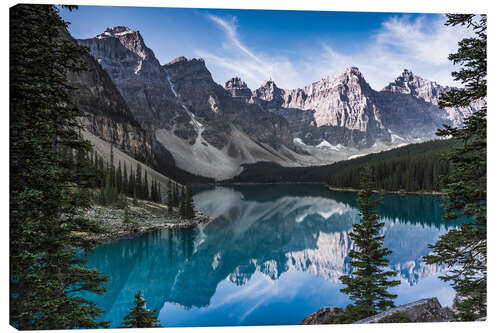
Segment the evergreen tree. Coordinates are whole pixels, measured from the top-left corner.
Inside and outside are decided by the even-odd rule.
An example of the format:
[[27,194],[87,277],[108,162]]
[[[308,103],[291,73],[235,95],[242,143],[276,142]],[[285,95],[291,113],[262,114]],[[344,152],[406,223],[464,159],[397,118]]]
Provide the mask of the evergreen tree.
[[136,197],[141,199],[143,198],[143,194],[142,175],[142,168],[141,164],[137,163],[136,166],[136,172],[135,181],[134,188],[135,186]]
[[122,193],[126,195],[128,194],[128,185],[129,187],[128,181],[128,177],[127,168],[125,163],[124,161],[123,168],[122,186]]
[[[487,245],[486,224],[486,116],[487,110],[486,105],[466,119],[462,128],[447,127],[437,132],[439,136],[450,136],[463,142],[463,147],[455,149],[449,158],[452,166],[449,176],[445,178],[444,198],[446,202],[444,206],[446,213],[444,220],[449,221],[460,219],[464,220],[460,227],[452,230],[440,237],[436,244],[432,245],[433,253],[425,258],[426,262],[444,264],[452,269],[441,278],[445,281],[450,281],[457,294],[455,305],[458,312],[457,320],[471,321],[486,315],[486,251]],[[464,25],[472,29],[474,35],[459,42],[458,52],[448,57],[456,65],[462,65],[460,71],[452,73],[453,77],[464,85],[466,89],[453,89],[440,96],[440,107],[453,107],[466,106],[473,102],[486,98],[487,83],[486,78],[487,61],[486,44],[487,21],[486,15],[452,14],[447,16],[447,26]]]
[[118,193],[122,193],[123,191],[122,187],[123,183],[121,163],[121,161],[119,161],[118,170],[117,168],[116,177],[116,185],[117,191]]
[[106,327],[107,323],[96,320],[103,313],[95,304],[74,294],[81,291],[100,294],[106,291],[102,285],[107,279],[95,270],[85,268],[86,256],[76,255],[80,249],[86,254],[96,245],[96,241],[85,238],[81,235],[102,232],[98,225],[80,216],[78,209],[88,207],[89,201],[79,195],[78,187],[85,187],[86,181],[78,172],[74,160],[64,156],[63,151],[69,148],[79,152],[88,152],[91,145],[80,136],[81,125],[78,118],[85,116],[72,104],[66,79],[66,73],[83,71],[85,66],[83,55],[88,51],[72,41],[61,39],[61,31],[67,27],[54,5],[21,5],[10,7],[10,230],[10,323],[21,330],[88,328]]
[[116,185],[116,179],[114,161],[114,155],[113,146],[114,145],[110,144],[110,156],[109,171],[108,171],[110,175],[110,185],[113,187],[117,186]]
[[130,175],[128,185],[128,194],[130,197],[134,197],[135,193],[135,178],[132,169],[132,165],[130,165]]
[[104,167],[104,161],[102,157],[99,157],[98,169],[99,187],[104,187],[105,183],[106,175],[106,171]]
[[388,293],[387,288],[400,284],[399,280],[389,280],[390,277],[395,276],[396,272],[386,269],[389,261],[386,257],[392,252],[383,246],[384,236],[380,234],[383,224],[375,209],[380,205],[380,199],[374,199],[372,175],[370,169],[365,169],[361,176],[361,183],[362,189],[359,193],[358,202],[361,217],[360,222],[353,226],[353,231],[349,234],[354,243],[355,248],[349,252],[350,263],[354,270],[351,277],[347,275],[341,277],[341,282],[347,286],[341,292],[346,293],[354,303],[346,307],[345,311],[334,316],[334,323],[350,323],[365,318],[394,307],[393,299],[398,296]]
[[94,169],[97,170],[98,170],[99,157],[98,156],[97,151],[94,151]]
[[147,172],[148,171],[144,170],[144,184],[142,192],[143,197],[142,199],[146,200],[150,200],[150,195],[149,190],[148,179]]
[[187,183],[189,184],[186,184],[186,192],[185,217],[189,219],[195,218],[193,217],[195,216],[194,209],[194,203],[193,199],[192,192],[191,184]]
[[184,186],[181,186],[181,192],[179,208],[179,212],[181,216],[185,218],[186,216],[186,199],[185,190]]
[[137,189],[138,188],[134,187],[133,192],[133,201],[134,205],[137,205],[138,201],[137,203]]
[[160,185],[158,181],[155,179],[153,179],[153,181],[151,185],[151,196],[150,200],[157,203],[161,203]]
[[178,184],[174,182],[173,185],[173,205],[174,207],[178,207],[179,205],[179,197],[178,188]]
[[125,206],[124,211],[123,223],[127,225],[128,225],[132,222],[131,221],[129,213],[128,206]]
[[167,196],[168,196],[167,200],[168,208],[168,212],[171,213],[173,212],[174,201],[173,196],[174,196],[173,191],[173,184],[169,179],[168,184],[168,191]]
[[101,204],[106,205],[114,204],[117,201],[118,197],[117,188],[111,184],[111,173],[107,173],[106,180],[104,190],[104,197],[102,202],[101,200]]
[[153,202],[156,202],[156,186],[155,179],[152,179],[150,191],[150,197],[148,199]]
[[146,303],[139,290],[134,297],[134,301],[135,307],[131,308],[129,313],[124,317],[121,328],[145,328],[162,327],[159,323],[157,310],[146,310]]
[[161,186],[160,182],[159,181],[155,182],[157,183],[157,187],[156,191],[157,197],[157,201],[158,203],[162,203]]

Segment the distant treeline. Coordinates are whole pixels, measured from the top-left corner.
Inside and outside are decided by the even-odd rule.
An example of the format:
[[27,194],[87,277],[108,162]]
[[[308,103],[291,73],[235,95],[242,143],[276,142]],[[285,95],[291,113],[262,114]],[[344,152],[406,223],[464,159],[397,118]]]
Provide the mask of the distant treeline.
[[439,177],[448,173],[449,165],[444,155],[460,144],[456,141],[448,140],[435,140],[422,143],[412,144],[382,152],[366,155],[355,159],[342,161],[328,165],[320,166],[287,168],[274,163],[262,162],[250,165],[244,165],[244,170],[241,174],[226,182],[257,183],[315,182],[330,183],[334,187],[359,188],[359,170],[365,166],[370,166],[374,168],[376,186],[381,189],[392,191],[404,190],[409,191],[435,191],[440,189],[439,184]]
[[410,192],[423,191],[440,191],[441,187],[441,178],[449,173],[450,165],[446,155],[457,142],[438,140],[419,144],[414,144],[382,153],[376,154],[371,154],[361,159],[352,160],[345,163],[343,169],[331,175],[328,179],[328,184],[334,187],[360,189],[360,175],[362,170],[366,167],[370,168],[372,173],[372,179],[377,189],[389,191],[406,191]]

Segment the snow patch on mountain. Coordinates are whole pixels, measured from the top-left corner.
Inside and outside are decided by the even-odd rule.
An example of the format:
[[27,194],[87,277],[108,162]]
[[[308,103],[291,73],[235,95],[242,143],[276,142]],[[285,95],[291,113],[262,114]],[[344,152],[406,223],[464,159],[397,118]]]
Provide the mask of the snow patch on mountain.
[[399,140],[404,141],[404,140],[401,136],[391,133],[391,143],[393,143],[397,140]]
[[333,145],[329,142],[325,140],[322,140],[322,142],[315,146],[318,148],[325,148],[334,150],[339,151],[343,148],[343,145],[341,144]]
[[305,144],[302,140],[301,138],[294,138],[293,141],[294,143],[302,145],[306,145]]
[[367,155],[367,153],[363,154],[357,154],[349,156],[348,159],[349,160],[355,159],[363,156]]

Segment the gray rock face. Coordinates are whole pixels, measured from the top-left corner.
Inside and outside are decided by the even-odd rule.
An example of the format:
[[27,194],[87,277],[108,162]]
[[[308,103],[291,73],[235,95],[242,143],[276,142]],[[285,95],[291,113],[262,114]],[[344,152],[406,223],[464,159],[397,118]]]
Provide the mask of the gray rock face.
[[380,111],[375,103],[376,99],[376,92],[372,90],[357,68],[351,67],[337,77],[328,76],[319,81],[300,89],[287,90],[278,88],[273,81],[267,81],[253,93],[251,102],[261,105],[264,109],[284,116],[291,125],[291,131],[306,144],[313,145],[319,144],[324,140],[333,145],[341,144],[347,146],[371,146],[377,137],[387,141],[391,139],[389,134],[380,121]]
[[[226,146],[231,140],[231,127],[235,126],[257,142],[268,144],[276,148],[282,144],[291,146],[292,138],[288,131],[288,125],[282,117],[264,111],[256,105],[246,103],[238,98],[234,99],[223,87],[213,81],[212,77],[205,65],[204,59],[194,59],[188,60],[182,57],[175,60],[164,66],[182,103],[192,112],[205,127],[203,131],[202,136],[208,143],[220,149]],[[244,83],[240,81],[242,88]]]
[[146,46],[142,37],[138,31],[133,31],[125,27],[118,26],[107,30],[94,38],[78,40],[79,44],[87,46],[94,57],[111,78],[137,119],[146,127],[150,129],[158,126],[172,128],[176,122],[189,121],[172,92],[165,73],[162,67],[152,51]]
[[322,308],[316,312],[308,316],[299,323],[299,325],[312,325],[331,324],[331,316],[336,314],[340,312],[342,309],[337,307],[324,307]]
[[334,77],[329,76],[318,81],[301,89],[286,91],[283,97],[284,101],[283,107],[310,110],[315,110],[314,116],[317,126],[334,126],[343,127],[353,130],[359,130],[365,132],[371,128],[380,127],[379,116],[379,111],[375,104],[373,91],[363,77],[359,69],[355,67],[351,67],[338,76]]
[[[259,105],[247,103],[243,98],[233,98],[231,94],[213,80],[202,59],[188,59],[180,57],[161,67],[151,50],[146,46],[139,32],[123,27],[114,27],[91,39],[79,40],[80,44],[89,47],[91,53],[111,78],[134,115],[148,132],[157,137],[160,144],[171,153],[177,164],[185,170],[201,175],[219,177],[228,177],[234,175],[240,168],[241,163],[251,163],[262,160],[269,161],[293,162],[293,156],[287,153],[295,149],[287,122],[283,117],[263,110]],[[245,95],[244,84],[234,79],[234,88]]]
[[399,139],[410,142],[434,138],[436,129],[446,125],[460,126],[465,118],[483,106],[483,102],[476,103],[469,107],[440,109],[438,105],[439,95],[451,89],[422,78],[405,69],[401,75],[380,91],[373,90],[365,80],[358,68],[352,67],[337,76],[328,76],[303,88],[290,90],[280,89],[270,79],[253,92],[250,102],[261,105],[264,109],[284,116],[290,124],[293,135],[309,145],[316,145],[324,140],[333,145],[339,144],[361,148],[371,146],[378,140],[390,145]]
[[112,29],[107,28],[105,32],[91,39],[79,40],[80,44],[84,45],[90,48],[92,53],[99,63],[110,75],[113,80],[121,80],[133,78],[149,81],[166,82],[166,78],[157,59],[155,57],[153,52],[146,46],[142,37],[138,31],[133,31],[126,27],[119,26]]
[[[184,182],[188,179],[192,182],[207,180],[197,177],[177,168],[173,157],[156,139],[152,131],[145,129],[145,124],[141,124],[132,112],[127,101],[123,98],[121,93],[109,75],[91,54],[86,54],[84,58],[87,70],[79,73],[71,72],[67,74],[68,84],[75,89],[70,92],[74,104],[87,115],[81,120],[86,131],[119,149],[124,153],[136,160],[142,162],[157,171],[167,175],[172,178]],[[61,32],[61,37],[71,42],[77,43],[64,28]]]
[[[69,72],[67,76],[68,82],[74,89],[71,94],[74,104],[87,115],[82,121],[86,130],[104,140],[113,144],[118,148],[138,160],[149,163],[154,159],[154,154],[152,149],[153,137],[143,129],[133,116],[127,104],[108,75],[91,55],[86,55],[85,59],[87,70],[82,72]],[[61,34],[64,39],[77,43],[66,30],[62,30]]]
[[252,91],[247,87],[246,83],[242,81],[240,77],[235,77],[230,80],[226,82],[224,88],[230,93],[233,98],[241,99],[241,100],[246,102],[250,99],[252,95]]
[[[404,315],[412,322],[445,322],[450,321],[450,312],[443,308],[436,297],[422,299],[414,302],[399,306],[370,317],[354,322],[354,324],[366,324],[382,322],[387,318],[397,312],[398,312]],[[331,316],[341,311],[342,309],[335,307],[324,307],[300,321],[300,325],[309,325],[332,324]]]
[[377,323],[381,321],[394,313],[399,312],[407,316],[411,322],[446,322],[450,320],[450,313],[443,308],[436,297],[423,299],[414,302],[396,307],[381,313],[361,320],[354,323],[355,324],[360,324]]
[[410,70],[404,69],[401,75],[388,85],[381,90],[382,99],[384,104],[389,104],[389,108],[394,109],[400,100],[407,101],[403,105],[408,105],[410,109],[405,112],[402,116],[410,116],[415,113],[412,109],[428,118],[429,122],[439,125],[446,124],[456,126],[461,126],[463,120],[484,105],[484,101],[475,102],[471,106],[458,108],[457,107],[440,109],[438,105],[440,95],[450,90],[452,88],[442,86],[432,81],[424,79],[412,73]]
[[284,101],[283,97],[285,93],[285,90],[277,87],[277,86],[271,78],[270,78],[260,87],[253,92],[252,97],[253,103],[260,104],[266,107],[267,109],[278,108],[282,107]]
[[438,101],[439,94],[448,89],[445,88],[432,81],[425,80],[420,77],[415,75],[410,71],[408,69],[404,69],[401,75],[388,85],[381,90],[396,93],[405,94],[420,98],[430,103],[437,105]]

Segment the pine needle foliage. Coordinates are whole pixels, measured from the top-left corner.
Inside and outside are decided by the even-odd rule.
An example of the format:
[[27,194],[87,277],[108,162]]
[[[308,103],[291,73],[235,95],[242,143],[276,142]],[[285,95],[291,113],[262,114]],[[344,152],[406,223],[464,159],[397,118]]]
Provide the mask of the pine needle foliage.
[[333,317],[333,323],[350,323],[365,318],[394,307],[393,299],[398,295],[390,294],[387,289],[401,284],[399,280],[389,280],[397,273],[387,269],[389,262],[387,257],[392,252],[383,246],[384,236],[380,234],[384,224],[375,209],[380,205],[380,198],[375,198],[374,188],[371,170],[365,169],[361,175],[361,184],[362,188],[359,193],[358,202],[361,217],[360,222],[354,225],[350,237],[354,243],[354,249],[349,252],[350,264],[353,269],[352,276],[346,275],[341,277],[341,281],[346,287],[340,291],[346,293],[354,303],[346,307],[345,311],[341,312]]
[[194,206],[194,202],[193,197],[191,184],[189,183],[187,184],[186,185],[186,193],[185,216],[186,218],[191,219],[195,217]]
[[[463,146],[456,149],[449,156],[452,168],[450,174],[444,179],[445,221],[459,220],[463,222],[459,228],[451,230],[430,247],[434,252],[424,259],[429,264],[444,264],[450,268],[449,272],[441,277],[444,281],[450,281],[457,294],[455,305],[457,310],[456,319],[460,321],[471,321],[486,316],[486,282],[487,278],[486,259],[487,242],[486,195],[486,174],[487,170],[486,149],[486,117],[487,109],[486,104],[483,108],[467,118],[462,128],[446,126],[443,130],[439,130],[437,135],[456,139],[463,142]],[[453,77],[464,85],[465,89],[453,89],[440,96],[440,107],[455,107],[466,106],[486,98],[487,83],[486,79],[487,57],[486,49],[487,37],[487,22],[486,15],[450,14],[445,25],[454,26],[461,25],[473,30],[473,36],[459,41],[457,53],[450,54],[449,59],[456,65],[462,66],[460,70],[452,73]]]
[[124,317],[121,328],[147,328],[162,327],[159,323],[157,310],[146,310],[146,302],[142,296],[140,289],[134,296],[134,301],[135,307],[131,308],[129,313]]
[[85,71],[83,56],[88,50],[60,37],[67,24],[61,19],[54,5],[29,5],[21,4],[10,8],[10,324],[21,330],[89,328],[107,327],[108,323],[96,320],[104,312],[93,303],[75,294],[84,291],[101,295],[106,290],[101,283],[108,280],[96,270],[85,268],[86,256],[77,255],[78,249],[87,254],[96,245],[96,241],[87,239],[81,235],[103,232],[97,224],[81,217],[80,210],[88,206],[89,199],[79,190],[88,186],[90,179],[79,171],[88,167],[86,157],[91,145],[81,137],[79,117],[84,115],[71,103],[70,90],[66,78],[67,73]]

